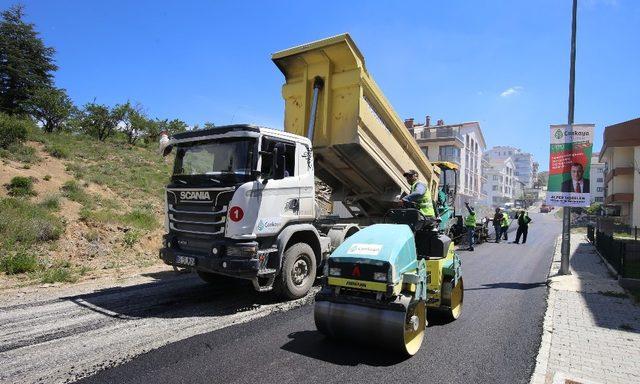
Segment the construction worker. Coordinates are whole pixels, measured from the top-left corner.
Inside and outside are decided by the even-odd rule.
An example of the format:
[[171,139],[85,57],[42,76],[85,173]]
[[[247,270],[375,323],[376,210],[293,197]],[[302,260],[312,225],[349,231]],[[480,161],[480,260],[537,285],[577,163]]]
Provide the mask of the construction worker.
[[496,243],[500,243],[500,238],[502,234],[501,231],[501,223],[503,216],[501,210],[498,206],[495,210],[495,214],[492,220],[495,232],[496,239]]
[[508,229],[510,225],[510,220],[508,214],[505,212],[502,213],[502,218],[500,222],[501,228],[501,235],[503,236],[505,241],[507,241],[508,240],[507,235]]
[[526,211],[524,210],[518,214],[518,227],[516,235],[515,244],[519,244],[520,236],[524,237],[522,243],[525,244],[526,242],[528,231],[528,226],[531,221]]
[[469,214],[465,219],[464,223],[467,231],[468,242],[469,246],[467,250],[470,251],[474,251],[475,230],[477,221],[475,210],[469,206],[468,202],[465,202],[465,205],[469,213]]
[[410,193],[401,198],[401,204],[406,205],[415,204],[419,211],[427,218],[435,218],[434,205],[431,198],[431,193],[428,187],[425,183],[418,181],[418,173],[414,170],[409,170],[403,174],[410,186]]

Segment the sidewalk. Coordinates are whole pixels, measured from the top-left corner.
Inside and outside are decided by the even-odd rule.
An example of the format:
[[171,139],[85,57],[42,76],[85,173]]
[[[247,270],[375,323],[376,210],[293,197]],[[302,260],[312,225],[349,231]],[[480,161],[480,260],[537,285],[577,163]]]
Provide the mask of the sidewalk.
[[548,281],[549,285],[548,307],[545,316],[541,346],[538,354],[536,367],[531,379],[531,384],[622,383],[640,383],[640,307],[629,298],[611,275],[596,251],[583,234],[571,234],[571,255],[570,266],[572,275],[562,276],[557,275],[560,265],[560,239],[558,239]]

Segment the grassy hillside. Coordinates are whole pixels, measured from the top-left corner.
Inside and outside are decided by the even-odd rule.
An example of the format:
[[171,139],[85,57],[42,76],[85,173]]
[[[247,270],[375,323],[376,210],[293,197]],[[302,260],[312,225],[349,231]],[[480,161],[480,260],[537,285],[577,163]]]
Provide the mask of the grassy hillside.
[[35,130],[27,143],[13,145],[0,151],[0,259],[0,282],[7,286],[37,282],[76,281],[84,278],[95,277],[105,271],[145,267],[158,263],[157,254],[162,235],[163,189],[171,169],[157,153],[156,144],[130,146],[124,137],[115,137],[104,143],[84,135],[63,133],[45,134]]

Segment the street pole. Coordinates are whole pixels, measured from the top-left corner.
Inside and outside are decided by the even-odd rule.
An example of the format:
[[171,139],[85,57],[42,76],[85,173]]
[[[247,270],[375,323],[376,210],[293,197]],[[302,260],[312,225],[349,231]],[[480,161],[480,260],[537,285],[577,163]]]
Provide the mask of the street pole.
[[[575,82],[576,39],[576,29],[577,7],[577,0],[573,0],[572,19],[572,33],[571,42],[570,65],[569,97],[568,106],[568,125],[571,126],[574,122],[574,104]],[[570,246],[570,217],[571,207],[563,207],[563,224],[561,250],[561,265],[559,274],[564,275],[571,275],[569,266]]]

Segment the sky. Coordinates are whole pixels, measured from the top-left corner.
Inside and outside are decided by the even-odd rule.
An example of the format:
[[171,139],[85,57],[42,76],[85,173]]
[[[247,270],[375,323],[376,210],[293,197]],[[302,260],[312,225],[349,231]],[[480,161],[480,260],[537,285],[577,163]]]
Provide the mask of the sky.
[[[285,79],[270,59],[273,52],[348,31],[365,57],[366,67],[402,119],[413,117],[420,123],[426,115],[452,123],[479,121],[488,146],[511,145],[532,153],[543,171],[548,168],[549,146],[549,125],[567,123],[571,16],[571,0],[499,1],[267,1],[43,1],[24,1],[27,21],[34,23],[46,45],[56,48],[56,86],[65,88],[78,106],[91,101],[112,105],[130,100],[141,103],[150,117],[182,119],[191,125],[209,121],[216,124],[249,123],[282,129],[284,114],[281,87]],[[595,152],[601,148],[604,126],[640,117],[640,0],[579,0],[577,46],[575,122],[596,124]],[[16,2],[0,0],[2,10]]]

